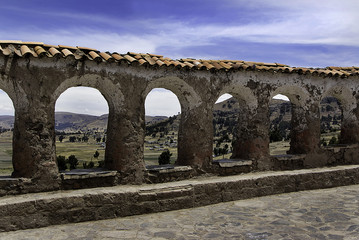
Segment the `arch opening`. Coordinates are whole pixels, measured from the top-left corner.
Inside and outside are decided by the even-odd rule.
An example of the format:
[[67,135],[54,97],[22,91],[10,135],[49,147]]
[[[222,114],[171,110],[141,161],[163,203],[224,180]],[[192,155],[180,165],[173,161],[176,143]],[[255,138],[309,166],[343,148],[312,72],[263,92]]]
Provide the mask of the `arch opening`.
[[13,138],[14,118],[15,112],[13,103],[11,99],[6,92],[0,89],[0,175],[10,175],[13,171],[12,155],[13,151],[13,145],[12,147]]
[[339,99],[333,96],[329,95],[321,99],[320,106],[320,131],[321,135],[320,139],[320,147],[324,147],[336,145],[341,143],[340,141],[341,129],[343,117],[343,108],[341,103]]
[[169,164],[173,164],[177,161],[178,147],[178,134],[181,121],[181,104],[176,94],[165,88],[153,88],[147,95],[145,99],[145,130],[144,153],[144,161],[147,166]]
[[292,123],[292,110],[293,104],[286,95],[282,94],[277,94],[270,100],[269,105],[269,118],[270,122],[269,133],[269,138],[270,142],[269,147],[270,155],[274,156],[277,155],[286,155],[290,148],[290,142]]
[[108,120],[109,106],[103,95],[97,89],[89,87],[71,87],[63,92],[56,101],[55,108],[55,123],[56,145],[56,153],[59,170],[64,171],[70,169],[81,169],[100,168],[104,166],[104,162],[106,145],[106,137]]
[[233,140],[237,130],[240,106],[241,104],[239,100],[229,93],[225,93],[219,97],[215,103],[213,110],[213,160],[228,159],[232,157],[233,147]]

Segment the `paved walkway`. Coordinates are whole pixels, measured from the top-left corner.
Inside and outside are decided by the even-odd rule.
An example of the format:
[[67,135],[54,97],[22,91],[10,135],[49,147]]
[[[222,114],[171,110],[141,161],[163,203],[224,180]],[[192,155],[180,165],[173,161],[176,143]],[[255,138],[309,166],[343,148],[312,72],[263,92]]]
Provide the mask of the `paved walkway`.
[[129,217],[115,219],[54,226],[38,229],[18,231],[0,234],[0,239],[82,239],[271,239],[275,240],[282,239],[296,239],[300,240],[313,239],[359,239],[359,185],[337,188],[291,193],[218,204],[204,207]]

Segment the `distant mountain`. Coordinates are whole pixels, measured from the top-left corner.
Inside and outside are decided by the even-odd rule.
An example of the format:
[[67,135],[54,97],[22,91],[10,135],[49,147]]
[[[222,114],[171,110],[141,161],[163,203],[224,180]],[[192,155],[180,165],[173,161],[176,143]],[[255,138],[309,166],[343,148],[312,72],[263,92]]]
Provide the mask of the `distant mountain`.
[[14,124],[14,116],[7,115],[4,115],[0,116],[0,128],[7,129],[12,129]]
[[[55,112],[55,129],[58,131],[71,132],[92,130],[101,132],[107,129],[108,118],[108,114],[106,114],[99,116],[88,115],[84,114],[80,114],[65,112]],[[146,124],[154,124],[160,121],[167,119],[167,116],[145,116]]]
[[[106,131],[108,119],[108,114],[97,116],[65,112],[55,112],[55,129],[62,132],[93,131]],[[231,98],[214,105],[214,125],[216,126],[215,135],[219,135],[233,130],[236,124],[238,114],[240,114],[240,109],[239,104],[235,98]],[[291,103],[288,101],[272,99],[269,106],[270,110],[271,129],[278,127],[284,132],[289,133],[291,114]],[[321,115],[322,121],[321,123],[323,131],[329,131],[331,127],[337,125],[341,118],[340,103],[334,98],[329,98],[324,99],[321,104]],[[157,132],[165,129],[177,131],[179,124],[180,116],[169,118],[165,116],[146,116],[145,119],[147,127],[151,126],[151,132]],[[14,122],[14,116],[2,115],[4,116],[0,116],[0,128],[5,129],[12,129]]]
[[[107,126],[108,118],[108,113],[100,116],[96,116],[85,114],[81,114],[66,112],[55,112],[55,128],[57,131],[70,132],[84,131],[93,130],[101,132],[106,130]],[[0,128],[5,129],[12,129],[14,125],[14,116],[4,115],[0,116]],[[168,118],[165,116],[146,116],[145,118],[146,124],[154,124],[160,121],[166,120]]]

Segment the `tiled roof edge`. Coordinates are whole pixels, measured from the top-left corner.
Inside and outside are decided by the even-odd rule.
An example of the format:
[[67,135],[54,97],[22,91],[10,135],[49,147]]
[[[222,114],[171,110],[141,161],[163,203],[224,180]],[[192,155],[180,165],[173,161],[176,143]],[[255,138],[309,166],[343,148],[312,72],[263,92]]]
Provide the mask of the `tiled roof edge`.
[[269,63],[235,60],[209,60],[188,58],[184,58],[176,60],[164,57],[156,54],[128,52],[124,54],[106,52],[102,52],[96,49],[85,47],[76,47],[61,45],[50,45],[39,42],[23,42],[19,40],[0,40],[0,53],[7,56],[13,53],[19,57],[27,57],[31,56],[36,58],[45,57],[65,57],[71,56],[77,59],[86,59],[98,62],[109,62],[107,63],[117,62],[121,63],[126,62],[130,64],[136,63],[140,65],[144,65],[162,67],[173,66],[186,69],[209,70],[221,70],[228,71],[232,70],[253,71],[268,71],[273,72],[307,74],[323,76],[347,77],[355,75],[359,75],[359,67],[333,67],[319,68],[291,67],[287,65],[278,63]]

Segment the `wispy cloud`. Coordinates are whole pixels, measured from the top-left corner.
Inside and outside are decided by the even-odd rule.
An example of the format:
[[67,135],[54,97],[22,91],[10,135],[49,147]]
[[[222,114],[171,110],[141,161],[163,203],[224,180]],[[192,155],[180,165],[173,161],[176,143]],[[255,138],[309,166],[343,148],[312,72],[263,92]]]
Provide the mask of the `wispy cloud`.
[[59,97],[56,102],[55,111],[60,112],[70,112],[84,114],[95,115],[99,116],[108,113],[108,105],[105,99],[97,89],[86,87],[74,87],[68,89],[63,93]]
[[[0,39],[10,39],[28,41],[39,41],[51,44],[89,47],[104,51],[124,53],[129,51],[160,54],[173,58],[189,57],[207,59],[234,59],[258,61],[278,62],[295,66],[304,66],[323,67],[331,65],[344,66],[359,65],[359,0],[317,0],[278,0],[274,1],[260,0],[245,1],[241,0],[206,1],[206,5],[187,0],[181,6],[191,6],[176,13],[176,7],[169,8],[170,14],[157,8],[163,1],[155,1],[150,4],[144,1],[150,9],[141,9],[141,4],[130,10],[134,13],[126,14],[127,8],[132,7],[133,1],[127,1],[121,13],[102,11],[76,11],[67,7],[25,8],[26,4],[8,6],[4,4],[0,7],[3,11],[0,21],[8,22],[0,30]],[[172,115],[181,110],[175,96],[159,90],[149,94],[146,101],[146,114],[155,115]],[[92,102],[86,106],[93,106],[87,112],[85,105],[75,110],[73,102],[67,102],[62,105],[60,100],[58,109],[99,115],[105,112],[108,105],[98,106]],[[82,98],[89,101],[95,96],[91,92]],[[167,4],[179,4],[166,0]],[[167,102],[167,106],[160,107],[163,102]],[[69,99],[79,94],[75,92]],[[211,13],[216,15],[206,14],[206,10]],[[1,109],[7,109],[5,105]],[[155,111],[148,109],[160,109]],[[196,9],[192,10],[193,4]]]
[[172,92],[168,90],[160,88],[156,88],[158,89],[154,89],[147,95],[145,103],[145,114],[149,116],[170,116],[177,115],[180,111],[181,113],[181,108],[180,103],[176,95]]

